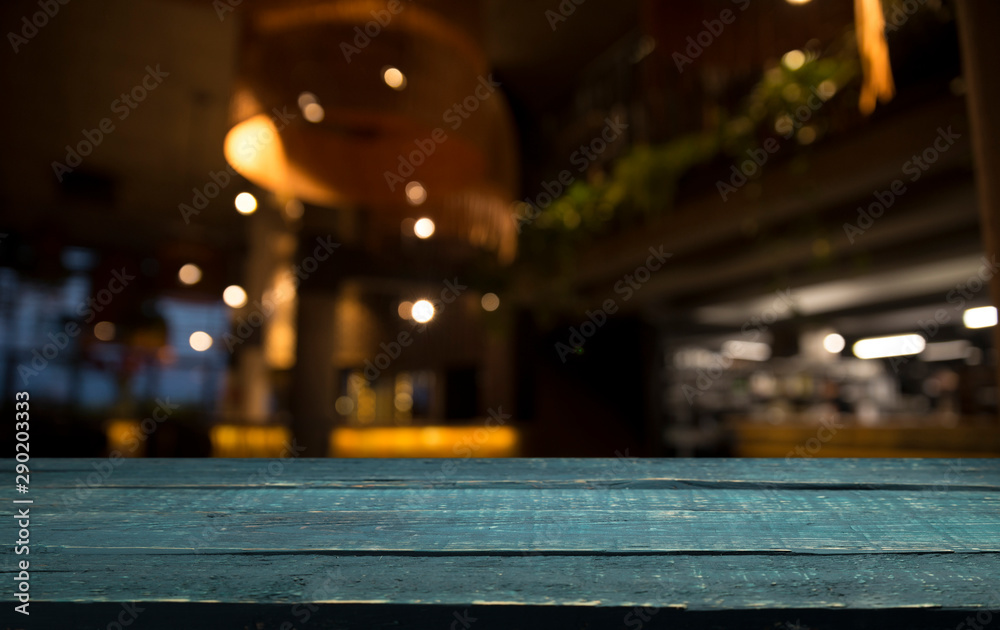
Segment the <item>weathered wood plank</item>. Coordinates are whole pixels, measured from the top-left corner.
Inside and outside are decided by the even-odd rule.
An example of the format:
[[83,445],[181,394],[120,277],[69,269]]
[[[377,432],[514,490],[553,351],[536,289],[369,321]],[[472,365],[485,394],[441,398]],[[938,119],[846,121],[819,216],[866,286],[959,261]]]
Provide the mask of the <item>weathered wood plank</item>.
[[[821,493],[799,490],[592,490],[433,489],[429,490],[260,489],[249,491],[206,489],[135,490],[97,488],[88,501],[78,507],[49,497],[56,491],[38,492],[48,509],[36,509],[36,521],[50,533],[41,543],[69,549],[198,550],[319,551],[518,553],[524,551],[619,553],[667,553],[690,552],[738,553],[762,551],[808,553],[1000,551],[1000,494],[978,491],[905,493],[897,491],[837,491]],[[106,538],[110,526],[115,533],[113,540]]]
[[[39,613],[26,628],[106,628],[131,601],[147,610],[132,628],[204,627],[264,630],[304,627],[294,608],[309,603],[308,628],[391,627],[451,627],[454,613],[480,615],[472,630],[518,627],[769,628],[869,628],[876,622],[907,628],[954,628],[971,614],[1000,611],[1000,460],[568,460],[139,460],[38,460],[32,462],[32,596]],[[13,590],[0,593],[0,628],[23,622],[10,617]],[[16,557],[7,546],[0,576],[12,584]],[[0,492],[0,500],[16,499],[7,488]]]
[[1000,607],[1000,554],[943,554],[798,557],[760,554],[737,556],[462,556],[454,557],[267,555],[248,553],[219,556],[191,555],[148,555],[141,563],[132,558],[124,565],[118,555],[82,555],[71,559],[75,577],[66,576],[66,556],[41,553],[33,562],[38,601],[219,601],[253,603],[338,602],[378,602],[439,604],[452,606],[512,603],[531,605],[652,606],[698,610],[755,609],[764,607],[877,609],[897,607],[954,608]]
[[121,460],[54,459],[34,461],[34,482],[37,487],[143,487],[210,486],[395,487],[468,485],[488,487],[526,484],[531,487],[603,487],[615,485],[639,488],[722,487],[745,487],[757,484],[821,488],[855,487],[888,489],[893,487],[938,489],[957,487],[1000,489],[1000,465],[996,459],[844,459],[840,460],[800,458],[782,459],[642,459],[619,457],[588,459],[327,459],[235,460],[231,459]]

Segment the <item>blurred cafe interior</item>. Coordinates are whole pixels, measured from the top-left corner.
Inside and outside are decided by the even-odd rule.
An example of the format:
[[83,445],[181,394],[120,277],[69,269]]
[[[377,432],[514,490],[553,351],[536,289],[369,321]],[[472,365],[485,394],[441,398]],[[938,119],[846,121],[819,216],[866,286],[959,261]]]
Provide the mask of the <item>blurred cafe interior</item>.
[[5,151],[0,168],[0,390],[10,415],[17,391],[30,393],[36,456],[212,457],[990,457],[1000,453],[996,327],[1000,236],[999,3],[987,0],[342,0],[16,0],[0,7],[8,49],[0,57]]

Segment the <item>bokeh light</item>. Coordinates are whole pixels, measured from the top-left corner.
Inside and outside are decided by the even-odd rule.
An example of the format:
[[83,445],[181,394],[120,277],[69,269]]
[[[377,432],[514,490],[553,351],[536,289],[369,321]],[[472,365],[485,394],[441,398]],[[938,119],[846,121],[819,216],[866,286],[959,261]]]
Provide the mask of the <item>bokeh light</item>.
[[199,282],[202,277],[202,270],[197,265],[189,263],[181,267],[178,273],[178,277],[181,283],[188,285],[193,285]]
[[436,227],[434,223],[431,219],[424,217],[416,221],[414,225],[414,233],[418,238],[425,239],[429,238],[434,234]]
[[389,66],[383,70],[383,80],[388,86],[396,90],[403,90],[406,86],[406,77],[400,70],[392,66]]
[[840,353],[844,348],[846,344],[844,337],[836,333],[831,333],[824,338],[823,342],[823,346],[826,351],[833,354]]
[[335,408],[338,414],[344,416],[348,416],[354,411],[355,405],[353,399],[347,396],[339,396],[335,402]]
[[415,206],[421,205],[426,201],[427,195],[426,190],[420,182],[416,181],[411,181],[405,185],[405,193],[409,204]]
[[257,208],[258,204],[256,198],[251,193],[243,192],[237,195],[234,201],[235,209],[241,214],[248,215],[253,213]]
[[223,301],[229,306],[233,308],[239,308],[243,306],[247,303],[247,295],[244,289],[237,285],[230,285],[223,291]]
[[990,306],[967,309],[963,314],[963,322],[966,327],[972,329],[991,327],[996,325],[998,321],[997,311],[996,307]]
[[285,204],[285,213],[288,218],[293,220],[300,219],[304,213],[304,206],[300,200],[292,199]]
[[113,323],[106,321],[100,321],[94,327],[94,336],[99,340],[107,342],[111,341],[115,338],[116,328]]
[[201,352],[208,350],[213,345],[213,339],[209,334],[203,331],[196,331],[189,336],[189,343],[192,349],[196,351]]
[[319,123],[325,118],[325,111],[323,107],[317,103],[308,103],[302,110],[304,118],[308,121],[314,123]]
[[434,317],[435,311],[433,304],[427,300],[418,300],[413,306],[411,312],[411,317],[419,323],[425,323],[430,321]]
[[805,63],[806,57],[802,50],[795,49],[785,53],[782,58],[782,64],[790,70],[794,71],[800,69]]

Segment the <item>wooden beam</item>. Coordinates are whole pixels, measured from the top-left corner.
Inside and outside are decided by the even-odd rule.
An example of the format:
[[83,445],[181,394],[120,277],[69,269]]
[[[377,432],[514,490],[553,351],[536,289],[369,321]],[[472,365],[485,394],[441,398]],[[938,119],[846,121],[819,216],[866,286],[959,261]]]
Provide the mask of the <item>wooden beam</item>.
[[[1000,131],[1000,121],[996,118],[1000,108],[1000,41],[995,30],[1000,23],[1000,4],[994,0],[957,0],[959,30],[963,61],[963,76],[966,87],[971,130],[984,250],[991,260],[1000,253]],[[993,305],[1000,305],[1000,273],[992,276],[990,287]],[[1000,350],[1000,325],[994,328],[994,347]],[[996,369],[997,384],[1000,388],[1000,369]]]

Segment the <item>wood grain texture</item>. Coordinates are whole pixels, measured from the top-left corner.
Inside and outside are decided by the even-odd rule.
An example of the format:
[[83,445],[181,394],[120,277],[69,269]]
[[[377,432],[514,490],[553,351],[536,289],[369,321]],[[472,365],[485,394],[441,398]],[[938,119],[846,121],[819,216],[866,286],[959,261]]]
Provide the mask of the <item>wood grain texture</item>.
[[[464,627],[458,620],[466,610],[477,619],[469,628],[560,627],[823,628],[897,626],[953,629],[969,615],[1000,615],[1000,460],[657,460],[620,458],[583,460],[127,460],[34,460],[32,471],[32,624],[13,614],[13,588],[0,593],[0,628],[106,628],[129,604],[144,608],[130,628],[193,627],[268,629],[367,627]],[[11,585],[17,558],[7,545],[1,575]],[[0,500],[25,498],[5,490]]]
[[[255,487],[285,486],[292,487],[435,487],[446,486],[501,487],[505,486],[598,488],[610,486],[668,488],[685,487],[747,487],[761,484],[813,488],[857,487],[870,489],[968,487],[1000,491],[1000,462],[992,459],[842,459],[834,461],[804,458],[778,459],[675,459],[665,460],[630,458],[625,452],[621,458],[553,459],[524,458],[498,459],[327,459],[249,460],[229,459],[149,459],[121,460],[45,459],[33,483],[39,486],[72,488],[86,486],[91,475],[98,475],[101,487],[149,487],[166,488],[178,486]],[[101,468],[113,470],[110,475],[101,474]]]

